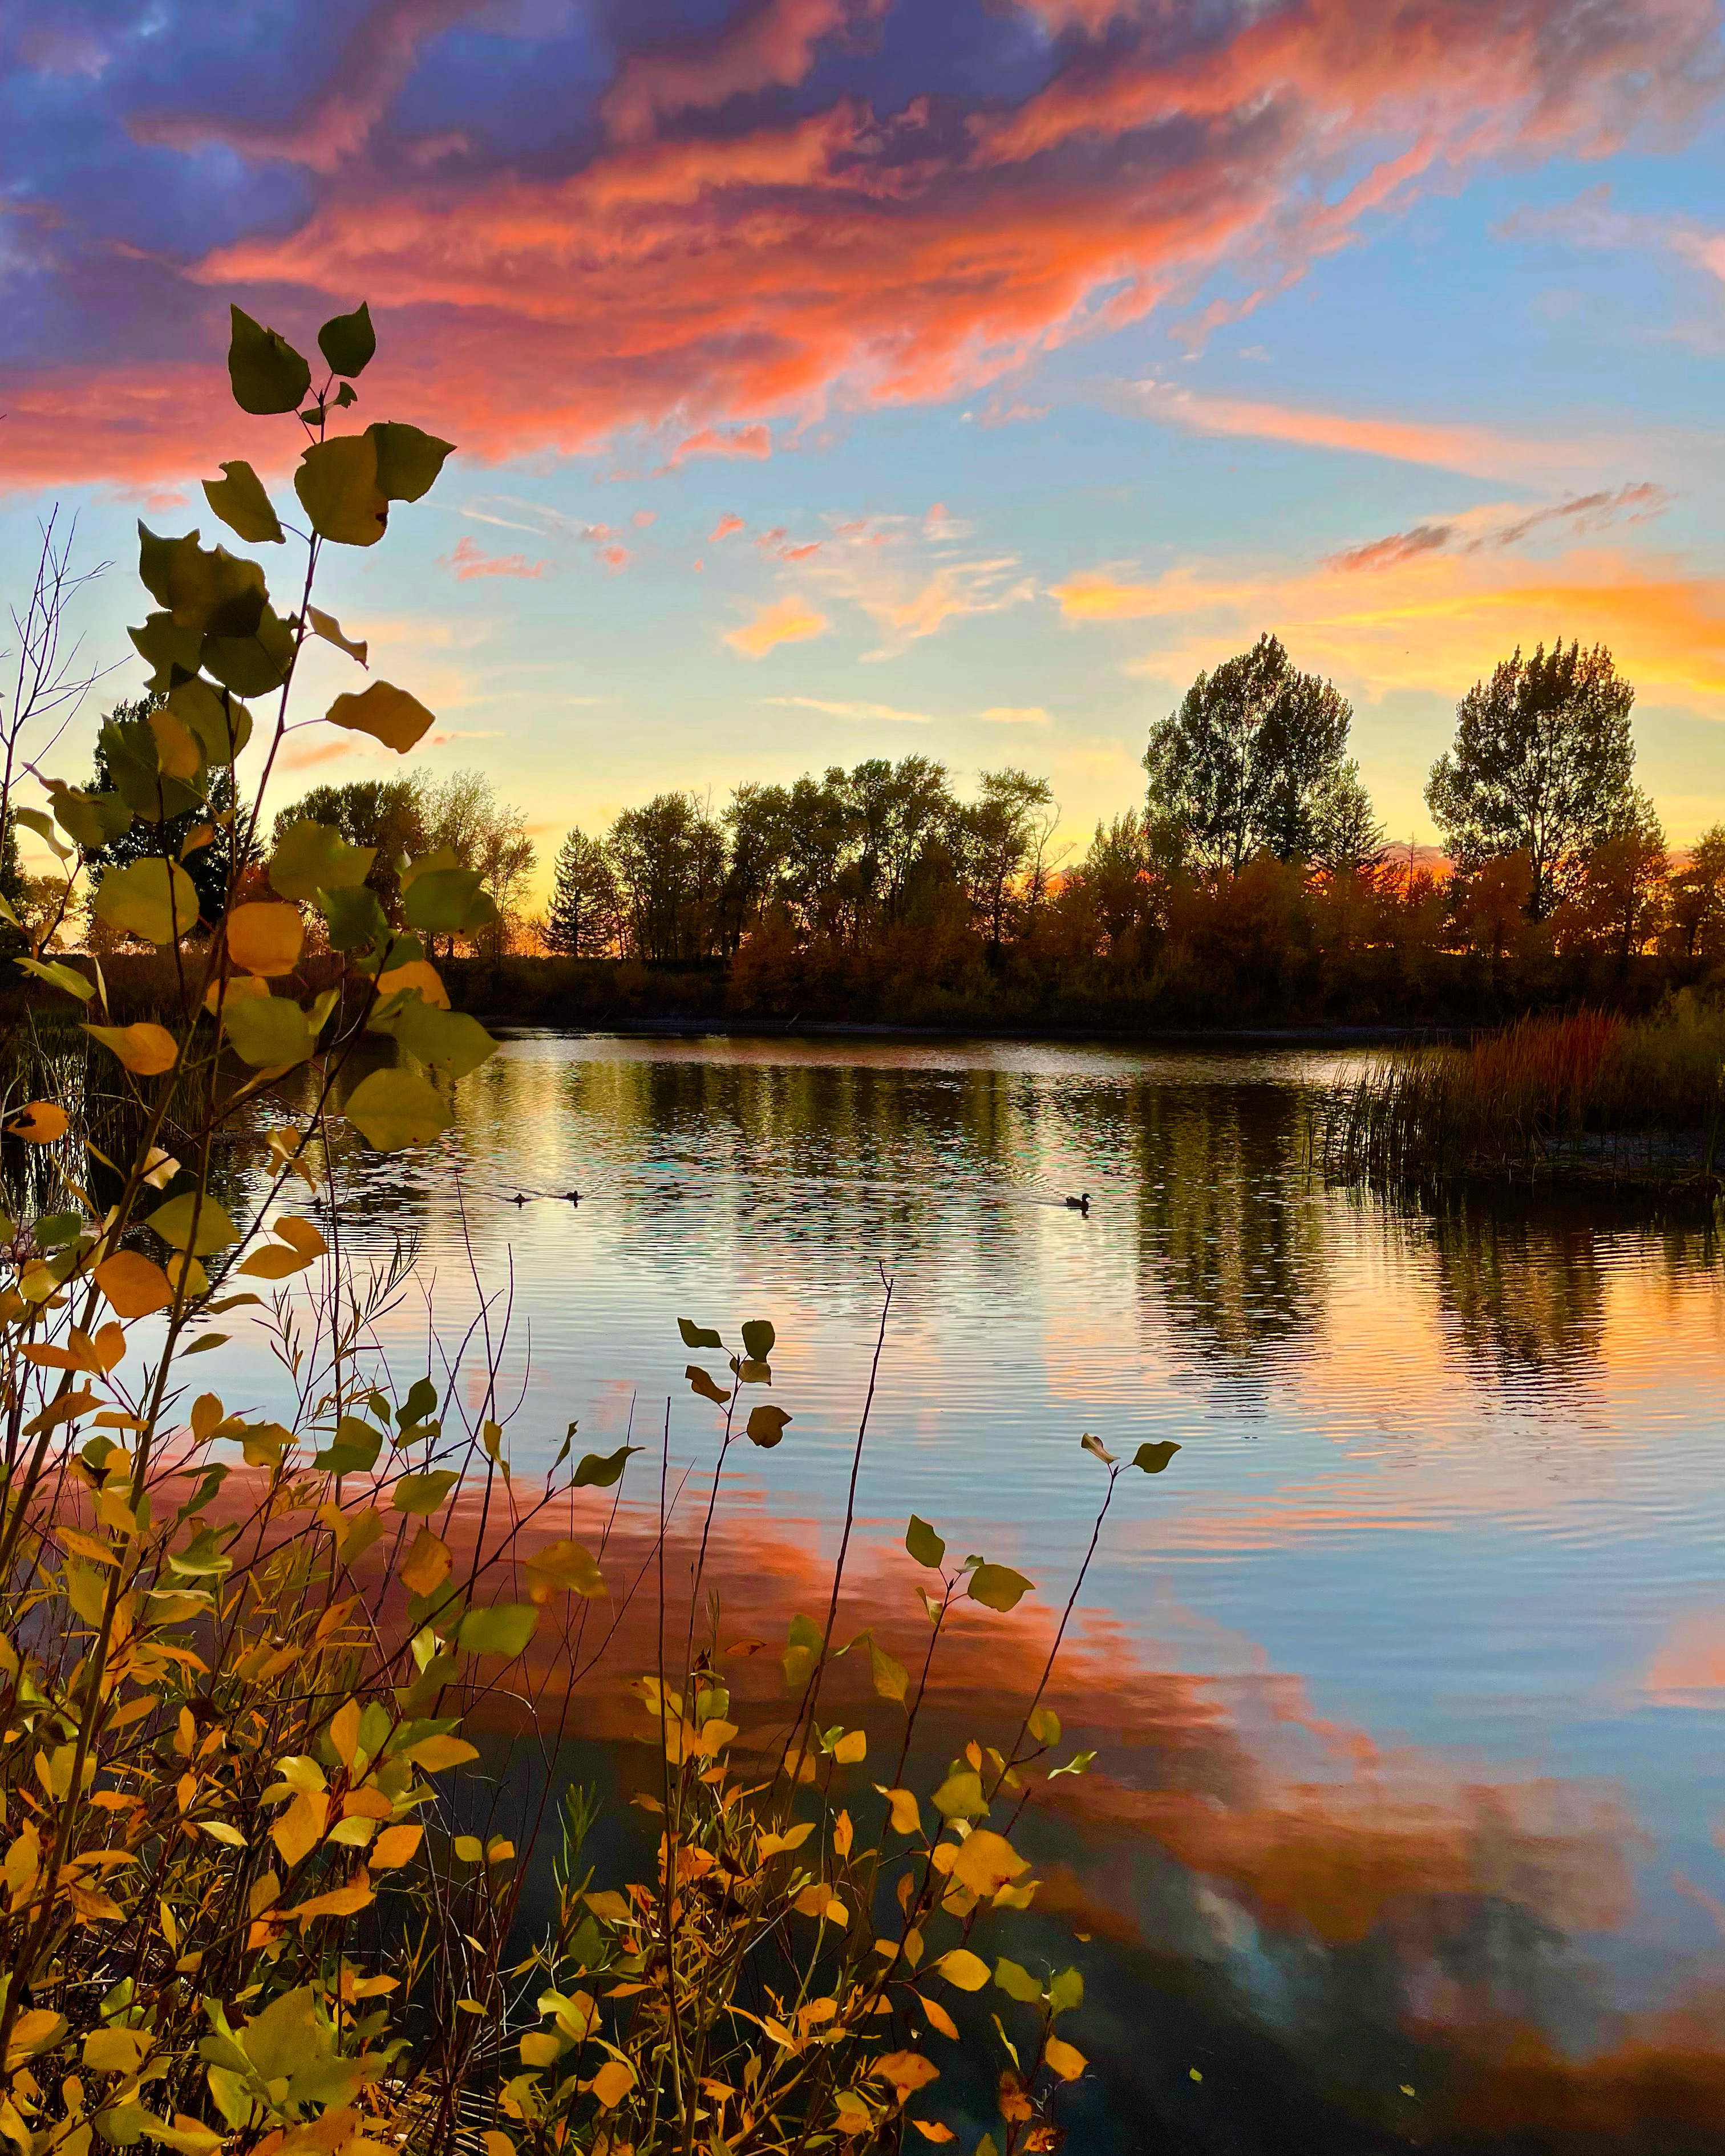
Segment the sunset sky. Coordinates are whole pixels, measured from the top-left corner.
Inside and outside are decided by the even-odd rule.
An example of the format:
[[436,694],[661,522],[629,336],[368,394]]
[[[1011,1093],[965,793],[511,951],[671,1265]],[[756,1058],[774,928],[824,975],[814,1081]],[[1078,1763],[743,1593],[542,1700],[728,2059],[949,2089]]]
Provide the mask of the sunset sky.
[[[39,512],[76,506],[85,556],[115,560],[83,622],[114,695],[135,689],[132,520],[216,534],[196,482],[238,455],[285,485],[298,429],[234,409],[222,365],[230,298],[311,350],[320,320],[367,298],[381,336],[355,417],[408,418],[456,440],[460,454],[372,553],[337,549],[321,598],[438,717],[431,767],[481,764],[546,849],[670,783],[709,788],[912,750],[946,759],[960,783],[1004,761],[1049,775],[1074,837],[1138,795],[1144,734],[1198,670],[1270,628],[1354,700],[1354,749],[1392,832],[1430,838],[1420,789],[1463,690],[1519,640],[1604,638],[1637,686],[1641,772],[1677,844],[1725,813],[1725,205],[1720,17],[1715,0],[349,0],[10,1],[0,33],[0,569],[14,593]],[[388,752],[317,727],[295,738],[295,782],[372,775]],[[347,660],[325,653],[303,685],[313,696],[354,686]],[[56,765],[84,774],[87,726]]]

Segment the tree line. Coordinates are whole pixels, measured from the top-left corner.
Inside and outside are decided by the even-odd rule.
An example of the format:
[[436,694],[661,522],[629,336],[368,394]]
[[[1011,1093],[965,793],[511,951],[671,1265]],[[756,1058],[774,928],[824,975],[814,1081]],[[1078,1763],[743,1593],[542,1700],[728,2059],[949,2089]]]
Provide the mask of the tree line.
[[[1077,859],[1056,842],[1059,808],[1048,781],[1013,766],[985,772],[963,793],[946,765],[925,755],[870,759],[782,784],[746,782],[721,806],[691,790],[670,790],[622,813],[602,834],[570,829],[557,853],[547,911],[529,911],[536,853],[522,815],[476,770],[314,787],[277,819],[313,819],[375,854],[367,879],[391,921],[400,919],[399,863],[434,850],[483,874],[500,918],[467,947],[490,958],[512,950],[678,967],[726,965],[744,1007],[848,1008],[889,1018],[938,993],[981,1003],[1009,976],[1018,1004],[1082,989],[1093,1001],[1146,999],[1199,1015],[1240,999],[1268,1014],[1304,967],[1357,978],[1368,952],[1413,987],[1439,954],[1464,955],[1503,973],[1558,959],[1621,968],[1652,952],[1693,969],[1725,960],[1725,827],[1717,826],[1676,860],[1635,775],[1634,690],[1603,646],[1519,649],[1461,698],[1453,742],[1433,766],[1425,793],[1445,858],[1426,866],[1390,849],[1349,748],[1353,710],[1333,684],[1300,670],[1270,634],[1195,680],[1176,708],[1149,729],[1143,798],[1097,829]],[[213,794],[199,830],[169,834],[201,896],[228,888],[232,824]],[[147,713],[148,701],[116,711],[100,735],[92,791],[112,784],[111,760]],[[162,838],[139,826],[95,858],[96,874]],[[1386,976],[1373,1015],[1393,1016],[1396,989]]]

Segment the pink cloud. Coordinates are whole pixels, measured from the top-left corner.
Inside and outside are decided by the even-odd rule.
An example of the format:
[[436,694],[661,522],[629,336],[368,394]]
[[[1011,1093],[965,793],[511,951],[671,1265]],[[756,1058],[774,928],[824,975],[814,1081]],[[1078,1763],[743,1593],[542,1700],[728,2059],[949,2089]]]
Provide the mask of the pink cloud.
[[709,543],[716,543],[732,533],[747,529],[745,521],[733,513],[726,513],[709,535]]
[[[873,12],[839,0],[764,0],[717,34],[626,59],[607,106],[612,137],[574,172],[361,157],[429,37],[469,12],[469,0],[379,0],[334,48],[326,87],[280,125],[182,113],[136,120],[146,139],[189,152],[218,142],[247,157],[291,159],[313,177],[302,222],[225,244],[183,271],[151,263],[177,339],[161,359],[54,360],[8,372],[4,484],[143,483],[207,471],[211,442],[234,440],[219,362],[230,292],[304,342],[324,313],[367,295],[383,340],[366,393],[458,442],[470,459],[598,450],[631,429],[675,441],[666,470],[696,455],[769,456],[770,419],[992,392],[1053,345],[1187,300],[1219,268],[1255,291],[1276,289],[1352,237],[1368,213],[1395,211],[1486,162],[1598,154],[1636,128],[1654,141],[1694,110],[1717,34],[1716,0],[1325,0],[1241,14],[1234,34],[1182,38],[1181,12],[1088,0],[1036,0],[1050,24],[1095,33],[1054,46],[1048,80],[1015,106],[994,97],[914,99],[889,115],[848,91],[814,110],[727,114],[726,128],[651,134],[666,115],[803,81],[819,50]],[[1308,439],[1502,475],[1491,430],[1286,413],[1242,399],[1163,413],[1208,429]],[[1712,263],[1712,235],[1697,234],[1697,260]]]
[[656,520],[658,512],[652,510],[640,509],[634,511],[630,521],[637,528],[647,528]]
[[530,564],[524,554],[517,553],[501,557],[486,555],[470,536],[462,536],[451,556],[439,558],[442,565],[449,567],[458,582],[501,577],[531,580],[542,578],[548,564],[543,560]]
[[772,453],[772,438],[769,428],[762,423],[728,429],[705,427],[684,439],[674,449],[660,470],[668,472],[696,456],[768,459]]
[[793,562],[808,559],[820,551],[822,542],[818,541],[792,547],[783,547],[778,549],[779,558]]
[[612,544],[601,550],[600,557],[614,571],[623,569],[632,557],[630,551],[620,544]]
[[741,655],[758,660],[783,643],[811,639],[826,633],[830,624],[826,616],[797,596],[788,596],[781,600],[762,607],[751,622],[726,634],[725,641]]

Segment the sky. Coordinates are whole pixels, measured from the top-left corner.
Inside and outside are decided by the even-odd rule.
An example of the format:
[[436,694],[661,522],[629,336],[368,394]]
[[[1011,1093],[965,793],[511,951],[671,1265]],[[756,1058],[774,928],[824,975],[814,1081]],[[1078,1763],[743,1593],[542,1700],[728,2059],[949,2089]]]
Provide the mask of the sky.
[[[15,594],[43,514],[77,512],[80,559],[115,564],[84,598],[78,624],[105,675],[53,767],[81,778],[97,711],[141,681],[123,630],[141,617],[134,522],[223,537],[197,483],[248,457],[290,511],[296,424],[238,413],[223,367],[231,300],[311,351],[321,321],[367,300],[381,340],[352,420],[408,419],[458,444],[438,485],[371,550],[330,549],[318,598],[438,720],[421,759],[435,773],[476,764],[524,811],[541,851],[670,785],[711,792],[880,755],[940,757],[962,789],[1004,762],[1050,778],[1073,843],[1140,798],[1144,737],[1199,671],[1271,630],[1353,701],[1353,752],[1392,834],[1431,839],[1421,788],[1466,688],[1519,643],[1604,639],[1635,685],[1640,771],[1676,845],[1725,814],[1724,46],[1717,0],[8,0],[0,49],[0,587]],[[377,776],[394,759],[362,737],[313,724],[290,741],[285,786]],[[346,657],[321,647],[296,685],[305,716],[361,681]]]

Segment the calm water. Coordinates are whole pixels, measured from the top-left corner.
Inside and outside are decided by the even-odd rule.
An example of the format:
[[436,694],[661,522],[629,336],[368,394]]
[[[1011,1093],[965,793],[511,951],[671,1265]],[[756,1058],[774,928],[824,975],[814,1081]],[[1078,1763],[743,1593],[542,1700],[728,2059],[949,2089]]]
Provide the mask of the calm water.
[[[711,1412],[688,1395],[675,1319],[776,1323],[775,1394],[795,1417],[778,1451],[745,1451],[726,1510],[726,1559],[781,1623],[830,1560],[886,1267],[897,1286],[860,1494],[859,1589],[904,1652],[918,1625],[900,1538],[913,1510],[966,1550],[1019,1566],[1058,1604],[1088,1537],[1102,1475],[1077,1449],[1086,1429],[1117,1452],[1169,1435],[1184,1448],[1162,1479],[1122,1481],[1058,1694],[1071,1738],[1100,1752],[1048,1849],[1052,1897],[1091,1938],[1089,2146],[1236,2149],[1545,2147],[1669,2148],[1725,2147],[1725,1288],[1719,1248],[1700,1222],[1656,1224],[1609,1203],[1460,1203],[1440,1217],[1321,1188],[1305,1168],[1313,1095],[1345,1065],[1332,1055],[1166,1054],[1056,1045],[531,1038],[516,1040],[461,1088],[459,1127],[413,1167],[352,1158],[365,1240],[414,1232],[446,1316],[470,1300],[465,1236],[488,1283],[514,1282],[509,1368],[531,1378],[511,1436],[517,1466],[547,1463],[572,1416],[595,1450],[671,1423],[671,1466],[708,1455]],[[985,1735],[999,1680],[980,1636],[947,1702]],[[266,1360],[242,1337],[221,1353],[223,1391],[275,1398]],[[408,1305],[385,1342],[403,1373],[424,1368],[425,1312]]]

